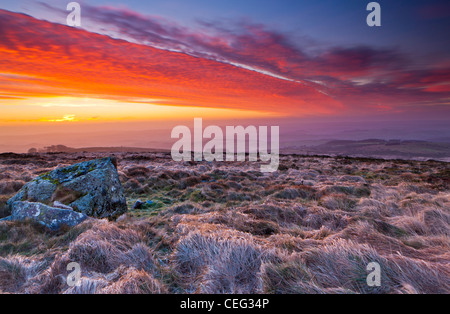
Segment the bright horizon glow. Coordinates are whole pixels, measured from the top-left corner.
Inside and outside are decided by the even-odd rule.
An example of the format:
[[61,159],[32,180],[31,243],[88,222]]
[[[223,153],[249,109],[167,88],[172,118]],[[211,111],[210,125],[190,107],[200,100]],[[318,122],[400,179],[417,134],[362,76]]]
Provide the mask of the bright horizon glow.
[[50,97],[46,98],[34,98],[19,100],[0,100],[0,105],[3,105],[2,110],[3,117],[0,119],[0,123],[4,124],[27,123],[33,123],[86,122],[90,121],[101,122],[124,121],[146,121],[165,120],[169,119],[176,120],[181,120],[192,119],[199,116],[212,119],[240,119],[257,118],[280,117],[283,115],[267,112],[233,109],[209,108],[205,108],[185,106],[153,104],[150,101],[159,101],[155,99],[141,100],[138,102],[122,102],[117,100],[99,99],[83,97],[84,98],[70,97]]

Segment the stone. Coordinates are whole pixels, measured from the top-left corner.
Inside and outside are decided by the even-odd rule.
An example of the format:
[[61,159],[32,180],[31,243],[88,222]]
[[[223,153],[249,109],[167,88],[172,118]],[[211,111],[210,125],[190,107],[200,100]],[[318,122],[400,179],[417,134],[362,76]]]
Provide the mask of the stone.
[[59,168],[47,173],[41,175],[25,185],[18,193],[6,203],[12,209],[14,203],[18,201],[38,202],[50,206],[56,202],[68,206],[77,212],[79,212],[91,217],[102,219],[104,218],[113,219],[117,218],[127,211],[127,206],[123,188],[120,182],[118,173],[116,167],[116,162],[115,158],[104,158],[84,162],[63,168]]
[[11,221],[11,216],[10,216],[0,219],[0,223],[1,222]]
[[140,200],[137,200],[133,206],[133,209],[141,209],[143,204],[145,203]]
[[11,221],[17,221],[32,220],[52,230],[58,230],[63,226],[74,227],[87,219],[86,214],[75,212],[71,210],[56,208],[45,205],[41,203],[23,202],[19,201],[12,204],[12,210]]

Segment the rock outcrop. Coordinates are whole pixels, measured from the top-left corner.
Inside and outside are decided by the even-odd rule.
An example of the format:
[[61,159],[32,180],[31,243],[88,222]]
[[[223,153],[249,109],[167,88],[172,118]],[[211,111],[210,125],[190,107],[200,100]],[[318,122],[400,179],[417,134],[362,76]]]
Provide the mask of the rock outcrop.
[[12,214],[10,220],[15,221],[23,221],[29,219],[34,221],[52,230],[57,230],[63,226],[74,227],[88,218],[85,214],[76,212],[72,210],[56,208],[45,205],[41,203],[19,202],[21,201],[12,203]]
[[62,204],[58,206],[53,206],[61,208],[64,205],[68,206],[77,212],[82,213],[88,216],[101,219],[105,218],[114,219],[127,212],[127,206],[123,188],[120,182],[116,167],[116,161],[112,158],[103,158],[84,162],[64,168],[59,168],[50,172],[41,175],[25,185],[18,193],[6,203],[13,211],[14,203],[22,201],[33,202],[38,202],[50,206],[53,204]]

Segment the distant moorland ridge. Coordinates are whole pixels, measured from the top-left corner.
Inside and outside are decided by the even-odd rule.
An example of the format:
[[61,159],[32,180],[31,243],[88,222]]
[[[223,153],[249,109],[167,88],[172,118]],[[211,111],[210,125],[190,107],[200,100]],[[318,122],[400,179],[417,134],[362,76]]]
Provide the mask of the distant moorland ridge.
[[[450,161],[450,143],[422,141],[416,140],[393,140],[370,139],[356,141],[350,140],[322,140],[312,144],[294,145],[280,143],[281,154],[320,155],[360,157],[389,159],[424,160],[433,159],[441,161]],[[169,152],[169,149],[155,148],[129,147],[122,146],[118,147],[94,147],[74,148],[63,145],[52,145],[40,149],[34,148],[29,148],[28,153],[76,153],[87,152],[91,153],[126,152],[132,153],[163,152]]]

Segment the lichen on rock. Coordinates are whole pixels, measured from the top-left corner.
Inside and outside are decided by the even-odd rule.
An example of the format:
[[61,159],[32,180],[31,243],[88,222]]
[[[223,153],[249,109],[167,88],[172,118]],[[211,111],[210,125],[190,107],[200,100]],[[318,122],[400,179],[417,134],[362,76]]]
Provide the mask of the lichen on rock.
[[59,168],[47,173],[41,175],[25,185],[18,193],[6,203],[12,209],[14,203],[18,201],[38,202],[46,205],[50,205],[56,201],[68,206],[79,212],[95,218],[103,218],[114,219],[127,212],[127,206],[123,188],[120,182],[116,167],[116,162],[114,158],[104,158],[84,162],[63,168]]
[[18,201],[20,202],[14,202],[12,206],[12,211],[11,220],[15,221],[32,220],[52,230],[57,230],[64,226],[72,227],[77,225],[87,219],[86,215],[82,213],[78,213],[71,210],[52,207],[40,203],[24,202]]

